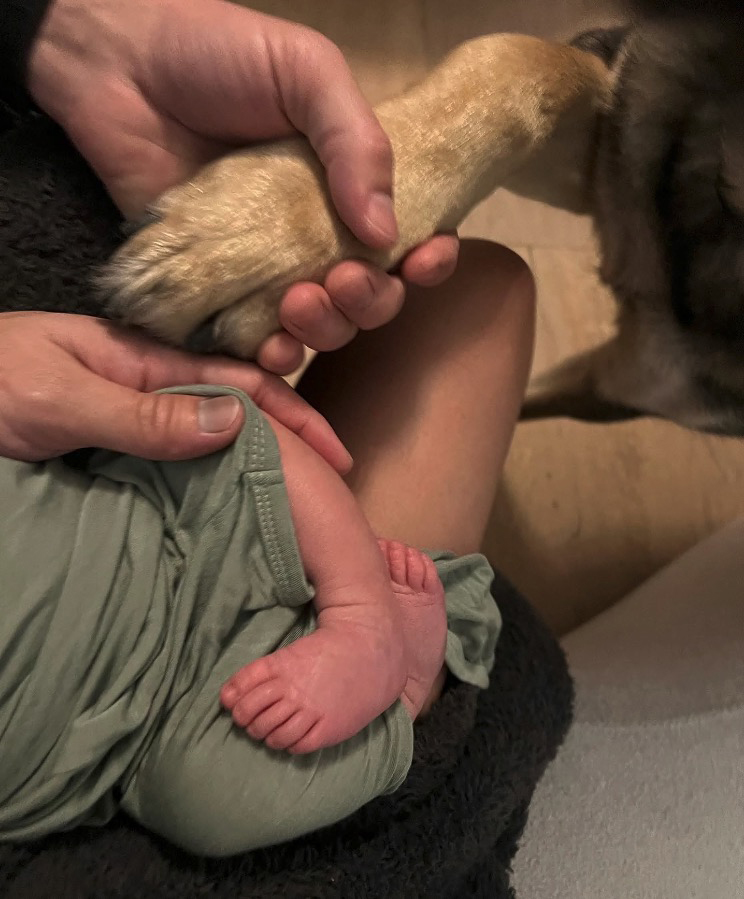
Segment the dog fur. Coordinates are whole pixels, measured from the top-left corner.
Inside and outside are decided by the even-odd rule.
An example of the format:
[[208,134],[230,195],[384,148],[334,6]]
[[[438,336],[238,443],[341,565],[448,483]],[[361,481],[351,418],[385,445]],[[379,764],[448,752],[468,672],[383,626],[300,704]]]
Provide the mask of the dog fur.
[[566,414],[588,420],[613,421],[641,414],[660,416],[694,429],[744,437],[744,61],[734,14],[719,3],[716,14],[675,9],[672,16],[663,7],[634,27],[582,35],[574,42],[604,58],[612,74],[611,100],[600,116],[592,180],[594,220],[601,247],[601,274],[618,301],[617,333],[608,343],[569,361],[532,385],[523,412],[524,419]]
[[556,368],[530,387],[522,418],[564,415],[595,421],[613,421],[640,415],[659,415],[691,428],[744,436],[744,125],[744,57],[737,48],[734,5],[722,0],[698,14],[687,1],[670,16],[660,0],[639,0],[644,16],[634,27],[581,35],[571,47],[517,35],[491,35],[460,46],[420,86],[378,107],[377,114],[392,140],[396,161],[396,209],[402,238],[391,253],[375,253],[358,242],[335,215],[317,159],[304,141],[296,140],[230,154],[160,199],[147,222],[114,257],[102,280],[113,314],[174,343],[252,358],[260,341],[277,327],[277,308],[285,289],[295,280],[322,280],[329,268],[345,257],[363,257],[391,269],[411,247],[435,231],[456,226],[474,205],[499,186],[568,209],[593,212],[601,249],[601,274],[618,300],[617,334],[611,341]]
[[499,186],[505,186],[575,211],[588,209],[590,164],[598,105],[606,100],[608,72],[599,59],[577,49],[518,35],[492,35],[461,45],[418,86],[377,108],[377,114],[392,142],[396,163],[395,204],[401,239],[391,252],[376,252],[358,242],[335,214],[318,160],[305,140],[286,141],[233,153],[204,168],[193,180],[166,193],[151,211],[147,224],[116,253],[101,281],[110,298],[109,309],[117,317],[140,326],[173,343],[220,350],[250,359],[262,339],[278,327],[277,309],[286,287],[298,280],[321,281],[331,266],[348,257],[366,258],[388,269],[396,265],[408,250],[437,231],[456,227],[472,208]]

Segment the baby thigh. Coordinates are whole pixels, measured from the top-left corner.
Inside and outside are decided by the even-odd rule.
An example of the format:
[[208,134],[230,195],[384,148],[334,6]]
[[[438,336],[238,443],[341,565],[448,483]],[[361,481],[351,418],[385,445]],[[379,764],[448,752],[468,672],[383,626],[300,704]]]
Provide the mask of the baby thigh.
[[351,740],[303,757],[268,749],[234,725],[228,713],[219,707],[218,693],[222,684],[235,671],[239,652],[239,639],[221,659],[201,687],[182,698],[168,715],[127,786],[121,807],[143,826],[195,855],[216,857],[229,856],[284,842],[341,820],[372,799],[399,786],[408,771],[412,755],[413,733],[411,722],[400,701]]
[[283,473],[291,510],[292,521],[306,575],[316,588],[316,609],[323,609],[330,592],[340,584],[343,589],[343,603],[348,599],[349,588],[353,587],[370,600],[382,598],[391,599],[390,580],[374,534],[355,497],[338,473],[313,449],[303,440],[269,415],[264,414],[277,439],[281,456]]

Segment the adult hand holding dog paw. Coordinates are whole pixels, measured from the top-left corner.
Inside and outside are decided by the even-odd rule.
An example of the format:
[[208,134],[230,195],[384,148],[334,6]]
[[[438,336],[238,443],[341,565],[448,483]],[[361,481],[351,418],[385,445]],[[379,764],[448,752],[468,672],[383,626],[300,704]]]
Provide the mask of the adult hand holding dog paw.
[[[234,146],[301,133],[307,136],[325,168],[333,201],[341,218],[363,243],[381,249],[394,245],[398,233],[391,200],[393,163],[389,142],[336,46],[314,30],[220,0],[129,0],[53,0],[28,60],[29,89],[38,104],[62,125],[105,184],[114,200],[128,217],[141,216],[149,202]],[[303,343],[318,351],[338,348],[352,339],[357,330],[378,327],[395,316],[403,303],[403,279],[423,286],[439,284],[455,270],[458,246],[456,236],[440,235],[413,250],[403,262],[399,279],[363,261],[344,261],[329,273],[324,285],[301,283],[288,290],[279,313],[283,330],[265,340],[257,360],[272,372],[289,373],[301,363]]]
[[300,436],[342,474],[348,471],[352,461],[328,423],[280,378],[250,364],[215,356],[199,357],[164,346],[151,339],[92,317],[38,312],[0,313],[0,455],[24,461],[41,461],[84,447],[100,447],[152,459],[167,460],[194,458],[221,449],[234,441],[243,422],[242,405],[232,395],[208,398],[152,392],[170,386],[194,384],[232,385],[252,397],[256,405]]

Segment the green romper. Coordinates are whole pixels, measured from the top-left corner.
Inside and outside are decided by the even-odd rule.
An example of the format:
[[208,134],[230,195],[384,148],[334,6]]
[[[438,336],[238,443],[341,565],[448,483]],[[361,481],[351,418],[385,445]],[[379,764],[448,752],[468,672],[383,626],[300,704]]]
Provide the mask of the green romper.
[[[121,808],[146,827],[197,855],[229,855],[288,840],[344,818],[377,795],[395,790],[405,778],[412,756],[413,726],[400,701],[351,740],[304,757],[270,750],[237,729],[219,703],[220,686],[240,667],[314,630],[313,592],[305,577],[292,525],[275,434],[247,396],[230,388],[190,387],[173,391],[202,395],[235,393],[245,405],[246,423],[230,448],[193,462],[154,462],[99,451],[82,473],[59,460],[41,463],[0,462],[0,840],[26,840],[79,825],[103,825]],[[486,687],[501,619],[489,591],[492,573],[483,556],[433,555],[446,590],[449,626],[446,662],[458,679]]]

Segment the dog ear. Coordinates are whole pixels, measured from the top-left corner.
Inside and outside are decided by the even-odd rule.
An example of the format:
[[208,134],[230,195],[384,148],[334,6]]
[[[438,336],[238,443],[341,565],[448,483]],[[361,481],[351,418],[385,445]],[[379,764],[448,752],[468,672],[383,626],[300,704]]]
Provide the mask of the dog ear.
[[[615,338],[607,343],[568,360],[531,382],[520,415],[520,420],[534,420],[555,417],[567,417],[586,421],[607,423],[628,420],[645,414],[633,405],[631,388],[627,398],[610,398],[605,391],[606,382],[611,379],[618,362],[619,341]],[[632,376],[627,381],[629,387],[633,380]]]

